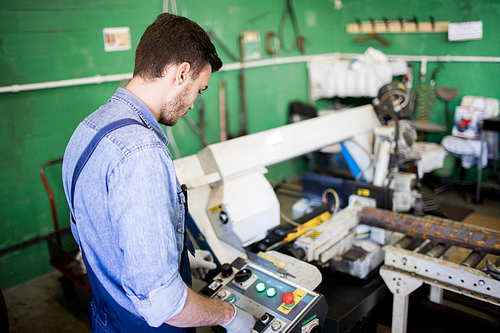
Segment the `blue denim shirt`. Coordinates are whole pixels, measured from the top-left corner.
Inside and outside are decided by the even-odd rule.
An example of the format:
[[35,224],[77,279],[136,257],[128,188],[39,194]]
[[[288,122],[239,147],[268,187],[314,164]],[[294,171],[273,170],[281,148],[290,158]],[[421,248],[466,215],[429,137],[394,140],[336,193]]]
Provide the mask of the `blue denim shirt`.
[[98,130],[107,124],[122,118],[134,118],[144,123],[147,127],[136,125],[125,126],[106,135],[97,147],[81,173],[76,185],[73,212],[76,222],[72,229],[75,238],[85,253],[89,264],[102,285],[119,304],[130,312],[144,319],[150,326],[157,327],[180,312],[183,308],[187,297],[187,288],[179,273],[179,267],[184,241],[184,198],[175,171],[172,158],[167,149],[168,139],[150,111],[138,98],[123,88],[119,88],[106,104],[90,115],[78,126],[70,140],[65,152],[63,166],[63,182],[68,203],[71,203],[70,190],[74,167],[83,150]]

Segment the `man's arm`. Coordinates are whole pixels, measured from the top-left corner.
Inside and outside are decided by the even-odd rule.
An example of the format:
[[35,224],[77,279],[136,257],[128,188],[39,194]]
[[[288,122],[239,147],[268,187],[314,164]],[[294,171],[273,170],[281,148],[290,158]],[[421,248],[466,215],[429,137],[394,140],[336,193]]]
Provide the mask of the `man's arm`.
[[189,288],[187,288],[187,298],[183,310],[178,314],[166,322],[167,324],[178,327],[190,327],[213,326],[221,325],[229,322],[234,314],[234,310],[233,306],[226,302],[216,299],[205,297],[195,292]]

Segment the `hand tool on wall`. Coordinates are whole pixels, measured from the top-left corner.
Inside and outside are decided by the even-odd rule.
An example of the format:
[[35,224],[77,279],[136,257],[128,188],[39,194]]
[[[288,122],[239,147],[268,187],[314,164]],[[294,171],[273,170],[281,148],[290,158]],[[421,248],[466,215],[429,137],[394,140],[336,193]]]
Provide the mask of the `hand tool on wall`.
[[434,106],[436,102],[436,91],[434,88],[437,75],[442,68],[442,64],[438,64],[438,66],[433,72],[430,81],[430,85],[426,86],[425,82],[426,70],[426,66],[427,62],[423,58],[421,68],[421,83],[417,90],[417,102],[416,100],[417,121],[413,121],[413,125],[418,132],[419,130],[419,140],[423,140],[426,133],[446,132],[448,124],[442,125],[428,121],[431,115],[434,110]]
[[245,79],[244,60],[242,46],[242,39],[239,35],[239,50],[242,58],[237,58],[221,40],[217,37],[213,31],[208,31],[207,33],[209,37],[219,45],[234,62],[241,61],[241,67],[238,78],[240,94],[240,103],[239,118],[240,130],[237,136],[242,136],[248,133],[246,117],[246,106],[245,83]]
[[296,46],[303,55],[305,53],[304,42],[304,37],[300,35],[298,25],[293,7],[292,0],[286,0],[284,9],[279,26],[279,30],[278,34],[280,41],[282,41],[284,46],[284,36],[285,24],[289,16],[293,26],[294,34],[294,42],[290,48],[283,46],[283,48],[289,52],[293,51]]
[[220,80],[219,83],[219,112],[220,134],[220,141],[222,142],[227,140],[226,110],[225,93],[225,84],[226,84],[224,80]]
[[202,141],[203,147],[207,146],[209,144],[208,141],[206,137],[205,128],[205,106],[203,98],[201,94],[198,97],[198,106],[199,120],[198,124],[200,131],[200,138]]
[[[360,44],[373,39],[378,43],[375,44],[383,46],[387,46],[387,47],[391,45],[391,42],[383,37],[376,33],[372,32],[372,33],[354,38],[354,42]],[[375,31],[375,21],[371,18],[369,19],[372,25],[372,31]],[[360,27],[361,23],[359,19],[356,19],[357,22]]]
[[239,104],[239,120],[240,130],[238,133],[238,137],[248,134],[247,121],[247,105],[246,100],[245,77],[245,59],[243,47],[243,37],[241,34],[239,37],[239,45],[241,60],[241,67],[238,78],[239,84],[240,101]]

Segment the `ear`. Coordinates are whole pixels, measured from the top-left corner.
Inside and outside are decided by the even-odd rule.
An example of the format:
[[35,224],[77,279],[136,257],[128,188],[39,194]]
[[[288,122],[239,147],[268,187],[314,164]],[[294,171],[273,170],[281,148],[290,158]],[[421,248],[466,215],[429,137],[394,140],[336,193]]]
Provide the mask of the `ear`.
[[191,74],[191,67],[189,63],[187,62],[182,62],[177,68],[176,75],[176,79],[179,83],[181,85],[188,80]]

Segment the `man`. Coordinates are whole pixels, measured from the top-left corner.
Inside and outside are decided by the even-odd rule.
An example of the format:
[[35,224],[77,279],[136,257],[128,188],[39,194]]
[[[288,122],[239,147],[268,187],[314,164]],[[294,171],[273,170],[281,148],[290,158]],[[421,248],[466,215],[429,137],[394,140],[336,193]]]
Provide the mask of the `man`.
[[222,64],[211,41],[203,29],[188,19],[163,13],[146,30],[137,47],[134,74],[132,79],[125,89],[119,88],[107,103],[89,116],[77,127],[65,151],[63,167],[63,179],[65,191],[72,214],[72,231],[81,248],[94,296],[91,305],[90,313],[93,332],[190,332],[195,330],[180,328],[221,325],[229,332],[251,332],[255,320],[251,315],[225,302],[204,297],[191,290],[185,283],[190,281],[189,264],[185,242],[189,243],[185,232],[186,196],[177,179],[172,158],[167,149],[168,140],[158,122],[168,126],[174,126],[179,118],[192,108],[197,95],[207,88],[211,73],[219,70]]

